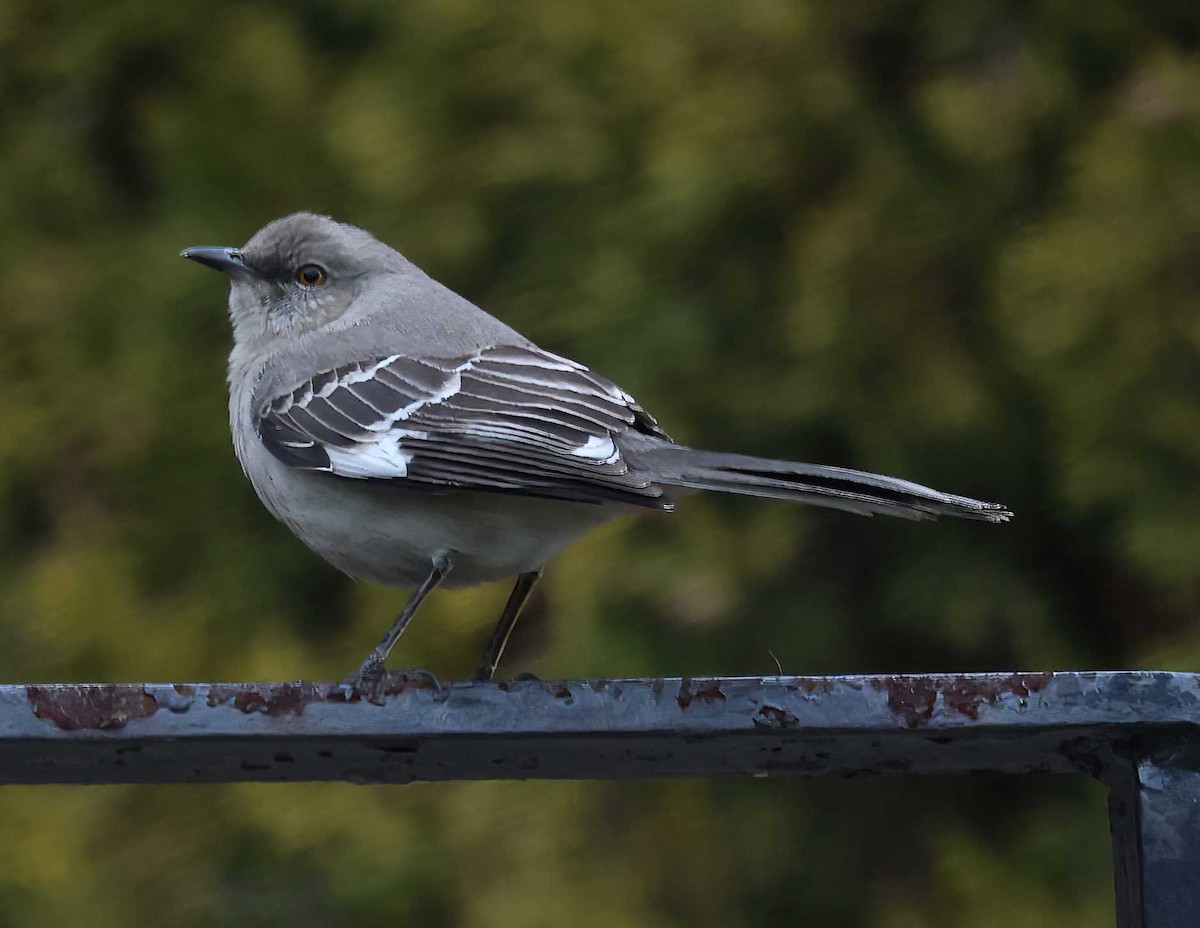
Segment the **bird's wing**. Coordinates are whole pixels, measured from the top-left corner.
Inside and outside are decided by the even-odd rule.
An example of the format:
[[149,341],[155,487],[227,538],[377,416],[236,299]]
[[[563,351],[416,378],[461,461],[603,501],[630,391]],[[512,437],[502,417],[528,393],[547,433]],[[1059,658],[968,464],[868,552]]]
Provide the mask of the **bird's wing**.
[[669,441],[653,419],[625,391],[577,363],[531,346],[496,346],[459,358],[419,358],[397,355],[347,364],[319,373],[293,389],[262,402],[255,414],[259,436],[270,453],[290,467],[328,472],[342,478],[388,482],[405,486],[506,492],[593,503],[614,500],[659,509],[672,508],[660,487],[630,469],[617,440],[623,432],[636,431]]

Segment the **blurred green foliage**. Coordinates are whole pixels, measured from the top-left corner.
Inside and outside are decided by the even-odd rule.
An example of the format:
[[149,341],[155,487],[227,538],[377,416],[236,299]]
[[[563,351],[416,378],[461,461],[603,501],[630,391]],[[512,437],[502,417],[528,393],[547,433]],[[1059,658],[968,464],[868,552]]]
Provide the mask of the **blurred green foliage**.
[[[773,672],[842,672],[1200,665],[1200,15],[1192,3],[1100,0],[872,2],[487,3],[482,0],[109,3],[0,2],[0,409],[0,674],[9,680],[331,678],[352,669],[404,596],[350,583],[314,557],[261,510],[228,448],[223,371],[228,342],[220,281],[174,257],[187,244],[237,244],[270,218],[305,207],[367,227],[454,288],[551,348],[587,362],[632,390],[677,438],[697,445],[863,467],[1010,504],[1019,517],[1011,526],[874,520],[748,500],[693,498],[678,515],[618,523],[557,559],[502,669],[556,676]],[[658,925],[1095,926],[1113,918],[1102,790],[1081,781],[957,780],[473,784],[363,789],[348,786],[6,789],[0,795],[0,925],[357,925]],[[399,648],[396,659],[453,677],[470,669],[507,589],[435,595]]]

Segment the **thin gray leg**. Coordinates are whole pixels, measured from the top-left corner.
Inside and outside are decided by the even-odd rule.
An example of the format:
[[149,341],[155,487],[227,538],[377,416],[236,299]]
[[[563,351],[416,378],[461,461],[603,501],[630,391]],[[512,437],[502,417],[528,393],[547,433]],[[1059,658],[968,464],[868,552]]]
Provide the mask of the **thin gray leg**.
[[379,642],[371,651],[363,662],[356,676],[360,681],[379,676],[391,651],[412,619],[422,602],[444,579],[452,569],[453,563],[450,555],[440,555],[435,561],[429,574],[418,588]]
[[541,576],[541,569],[524,573],[519,576],[502,613],[489,645],[483,656],[481,664],[472,676],[473,681],[488,681],[493,678],[500,659],[516,623],[522,608],[534,586]]

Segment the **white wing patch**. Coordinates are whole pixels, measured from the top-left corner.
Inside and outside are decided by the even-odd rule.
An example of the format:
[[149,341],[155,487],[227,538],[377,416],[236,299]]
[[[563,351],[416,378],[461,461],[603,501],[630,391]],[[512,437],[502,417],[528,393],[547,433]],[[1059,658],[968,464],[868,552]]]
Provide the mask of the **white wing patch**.
[[418,439],[427,438],[427,433],[397,429],[380,437],[374,442],[359,444],[349,449],[330,447],[326,449],[330,462],[330,470],[342,476],[362,479],[377,478],[390,479],[407,477],[408,465],[415,456],[403,448],[403,438]]
[[611,436],[607,434],[602,436],[593,435],[582,445],[572,450],[571,454],[585,459],[610,463],[616,460],[619,455]]

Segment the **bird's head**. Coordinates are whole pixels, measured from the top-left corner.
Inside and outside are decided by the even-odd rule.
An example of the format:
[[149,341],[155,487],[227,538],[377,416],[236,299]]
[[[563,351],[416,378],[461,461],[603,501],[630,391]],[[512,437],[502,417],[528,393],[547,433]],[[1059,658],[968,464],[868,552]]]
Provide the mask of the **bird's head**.
[[180,255],[225,273],[231,284],[229,307],[236,342],[247,343],[299,335],[319,328],[341,317],[367,287],[390,274],[409,273],[415,269],[403,256],[362,229],[310,213],[296,213],[274,221],[257,231],[243,247],[201,246],[184,249]]

